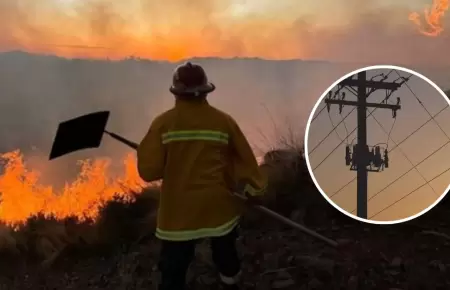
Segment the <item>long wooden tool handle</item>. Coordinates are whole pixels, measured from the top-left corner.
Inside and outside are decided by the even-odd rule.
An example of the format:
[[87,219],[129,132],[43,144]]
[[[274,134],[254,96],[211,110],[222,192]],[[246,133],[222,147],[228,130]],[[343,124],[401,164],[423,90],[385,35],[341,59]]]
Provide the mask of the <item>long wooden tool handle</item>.
[[[255,205],[254,208],[259,211],[283,223],[301,231],[324,242],[329,245],[335,247],[339,246],[337,242],[323,236],[316,232],[311,230],[306,227],[299,224],[261,205]],[[105,130],[104,132],[113,138],[122,143],[134,149],[138,149],[138,144],[128,140],[121,136],[111,132]],[[241,199],[246,200],[246,198],[240,194],[236,193],[235,192],[235,196]]]
[[[333,247],[337,247],[340,245],[335,241],[330,239],[298,223],[294,222],[294,221],[283,216],[263,206],[259,205],[253,205],[253,208],[264,214],[285,224],[290,226],[295,229],[299,230],[307,234],[320,240]],[[245,201],[247,198],[243,196],[244,195],[238,193],[234,193],[235,196]]]
[[254,206],[254,208],[263,213],[283,223],[301,231],[306,233],[307,234],[320,240],[333,247],[338,247],[338,243],[335,241],[323,236],[316,232],[281,215],[265,207],[257,205],[258,206]]
[[134,149],[136,149],[138,148],[138,144],[127,139],[123,137],[112,132],[106,131],[106,130],[103,132],[107,134],[118,141],[123,143]]

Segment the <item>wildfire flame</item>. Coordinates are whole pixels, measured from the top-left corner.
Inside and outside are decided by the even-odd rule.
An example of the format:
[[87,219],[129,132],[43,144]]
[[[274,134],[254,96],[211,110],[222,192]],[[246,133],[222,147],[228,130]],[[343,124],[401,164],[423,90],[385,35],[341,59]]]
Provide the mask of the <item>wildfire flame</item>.
[[45,186],[40,183],[40,172],[28,168],[23,155],[20,151],[8,152],[0,155],[0,159],[4,164],[4,169],[0,177],[0,222],[13,226],[21,224],[34,214],[41,213],[47,216],[51,215],[59,219],[76,216],[81,220],[97,218],[101,206],[107,201],[112,199],[117,195],[122,195],[127,201],[133,198],[132,192],[138,192],[146,185],[139,177],[136,167],[136,160],[131,153],[124,158],[122,175],[117,178],[109,176],[108,171],[110,160],[102,159],[80,161],[80,173],[74,181],[66,184],[64,188],[58,192],[51,186]]
[[[139,192],[148,185],[138,176],[136,160],[133,154],[128,154],[123,161],[123,168],[121,176],[117,177],[108,175],[110,160],[106,159],[85,160],[79,161],[80,173],[74,181],[66,184],[64,188],[60,191],[55,190],[52,186],[41,185],[39,171],[28,167],[23,154],[17,150],[11,152],[0,154],[0,160],[4,165],[3,172],[0,176],[0,221],[12,227],[22,224],[31,216],[40,213],[46,216],[52,216],[58,219],[63,219],[67,217],[76,217],[81,221],[88,219],[95,220],[98,216],[100,207],[106,202],[118,195],[130,201],[134,198],[133,192]],[[262,163],[262,157],[257,157],[258,163]]]
[[434,37],[440,35],[444,30],[442,22],[444,16],[449,7],[449,0],[433,0],[431,7],[426,7],[424,10],[424,22],[421,21],[419,13],[414,12],[409,15],[409,20],[413,22],[417,27],[420,33],[424,35]]

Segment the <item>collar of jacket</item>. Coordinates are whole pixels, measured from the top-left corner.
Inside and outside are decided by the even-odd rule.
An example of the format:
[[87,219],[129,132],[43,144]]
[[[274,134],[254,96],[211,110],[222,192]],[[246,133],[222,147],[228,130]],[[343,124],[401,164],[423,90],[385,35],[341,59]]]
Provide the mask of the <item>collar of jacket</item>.
[[176,99],[175,104],[176,107],[189,107],[203,105],[209,105],[208,101],[206,99],[198,100],[192,100]]

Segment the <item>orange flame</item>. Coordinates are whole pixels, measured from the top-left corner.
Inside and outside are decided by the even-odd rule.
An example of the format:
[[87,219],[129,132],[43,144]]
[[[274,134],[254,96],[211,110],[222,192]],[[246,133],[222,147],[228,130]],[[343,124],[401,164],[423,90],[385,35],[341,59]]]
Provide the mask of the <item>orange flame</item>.
[[419,13],[414,12],[409,15],[409,20],[413,22],[417,26],[420,33],[427,36],[437,36],[441,34],[444,30],[442,20],[445,14],[449,7],[449,0],[433,0],[431,7],[426,7],[424,11],[424,16],[425,24],[421,21]]
[[47,216],[52,215],[59,219],[72,216],[76,216],[81,220],[97,218],[100,206],[118,194],[130,201],[133,197],[131,193],[140,191],[146,184],[140,179],[136,169],[136,161],[132,154],[127,155],[123,162],[123,174],[118,178],[113,178],[107,175],[110,161],[106,159],[86,160],[80,162],[80,173],[74,182],[66,184],[61,192],[57,192],[53,187],[40,184],[38,171],[27,168],[23,155],[18,150],[0,155],[0,160],[6,163],[3,172],[0,176],[0,221],[12,226],[21,224],[29,217],[40,212]]

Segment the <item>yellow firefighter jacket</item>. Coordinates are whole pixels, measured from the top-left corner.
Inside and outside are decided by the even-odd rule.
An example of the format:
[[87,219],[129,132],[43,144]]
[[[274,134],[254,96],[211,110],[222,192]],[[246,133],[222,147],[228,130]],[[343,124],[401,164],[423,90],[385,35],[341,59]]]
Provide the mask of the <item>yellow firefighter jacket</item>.
[[244,208],[242,201],[231,195],[238,181],[246,180],[246,193],[253,195],[262,195],[267,185],[266,175],[261,171],[251,148],[239,127],[232,117],[208,104],[207,100],[199,101],[177,100],[174,108],[160,115],[154,119],[148,132],[139,145],[137,152],[138,171],[142,179],[148,182],[162,179],[161,194],[157,222],[156,236],[163,240],[181,241],[226,235],[236,226]]

